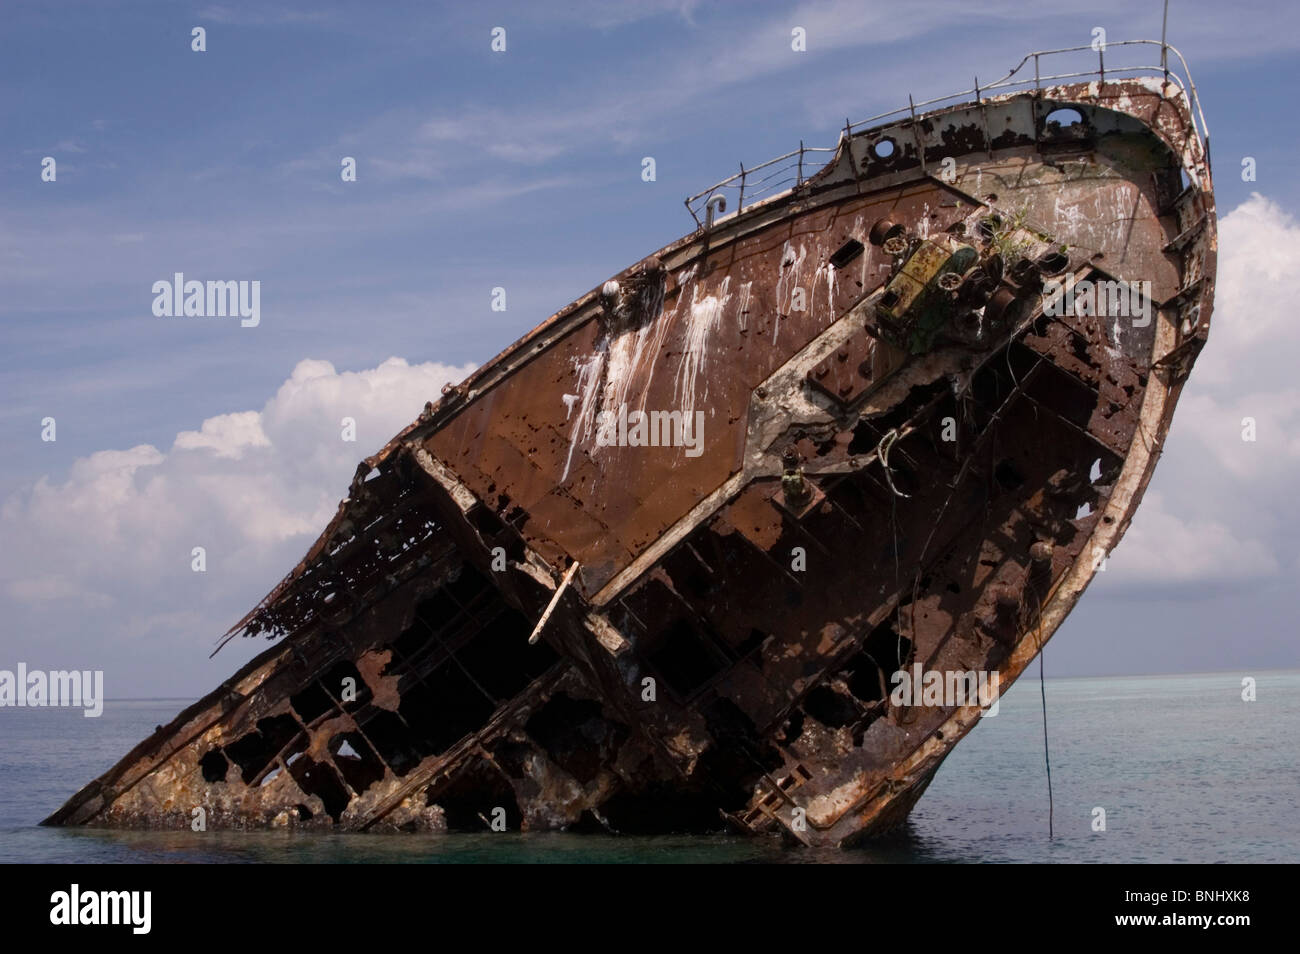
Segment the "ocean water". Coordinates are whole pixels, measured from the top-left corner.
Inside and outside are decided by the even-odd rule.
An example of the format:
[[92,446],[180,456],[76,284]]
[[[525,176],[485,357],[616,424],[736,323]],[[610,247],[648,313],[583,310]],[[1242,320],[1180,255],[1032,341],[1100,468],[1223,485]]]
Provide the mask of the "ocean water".
[[[398,836],[342,834],[135,832],[39,828],[37,822],[187,704],[188,700],[109,701],[101,718],[85,719],[79,710],[0,708],[0,862],[715,862],[1300,862],[1300,749],[1293,734],[1300,721],[1300,671],[1256,672],[1257,701],[1241,700],[1243,672],[1170,676],[1048,679],[1046,685],[1055,835],[1048,838],[1048,800],[1039,681],[1024,677],[1004,696],[998,715],[984,720],[948,757],[901,835],[851,851],[809,851],[785,846],[776,838],[750,839],[730,835],[645,838],[561,833],[498,833]],[[1105,810],[1105,831],[1094,831],[1095,808]]]

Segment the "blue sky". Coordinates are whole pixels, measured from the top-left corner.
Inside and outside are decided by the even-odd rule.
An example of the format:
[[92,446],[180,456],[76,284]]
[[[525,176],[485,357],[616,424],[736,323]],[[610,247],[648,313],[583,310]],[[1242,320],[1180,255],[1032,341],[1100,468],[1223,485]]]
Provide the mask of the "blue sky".
[[[293,565],[344,491],[355,461],[378,447],[449,379],[457,379],[590,287],[693,227],[681,199],[736,170],[805,143],[832,146],[844,122],[997,77],[1032,49],[1085,44],[1099,25],[1111,39],[1160,37],[1160,4],[1100,2],[1079,13],[1017,3],[857,3],[749,4],[358,4],[10,3],[0,47],[0,441],[0,525],[7,538],[0,573],[0,664],[108,669],[110,695],[186,695],[210,688],[256,646],[233,647],[208,663],[210,642]],[[1049,673],[1154,672],[1300,665],[1293,620],[1298,508],[1288,499],[1299,470],[1297,396],[1289,381],[1300,341],[1281,319],[1295,273],[1297,128],[1277,108],[1300,83],[1300,14],[1292,4],[1174,2],[1169,37],[1189,59],[1210,125],[1219,209],[1237,284],[1223,285],[1206,362],[1223,342],[1218,367],[1194,375],[1145,513],[1048,651]],[[156,319],[150,286],[178,271],[192,277],[261,281],[261,325]],[[356,444],[319,453],[306,436],[354,407],[362,428]],[[1261,419],[1260,447],[1241,448],[1234,421],[1246,412]],[[190,573],[190,541],[212,541],[209,573]],[[357,158],[358,182],[340,181],[341,157]],[[807,29],[807,53],[790,50],[791,27]],[[507,288],[507,311],[489,310],[492,287]],[[42,157],[57,158],[57,182],[41,182]],[[507,52],[489,50],[494,26],[507,28]],[[43,417],[57,419],[57,442],[39,440]],[[1257,159],[1257,182],[1240,180],[1243,156]],[[641,157],[656,158],[657,181],[641,181]],[[191,51],[192,27],[205,28],[207,52]]]

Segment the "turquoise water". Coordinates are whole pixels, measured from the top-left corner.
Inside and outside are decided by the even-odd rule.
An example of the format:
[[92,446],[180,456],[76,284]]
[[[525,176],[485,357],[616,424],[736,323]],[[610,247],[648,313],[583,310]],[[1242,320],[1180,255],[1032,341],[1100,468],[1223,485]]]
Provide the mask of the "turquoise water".
[[[1024,678],[1005,695],[998,716],[986,719],[950,754],[900,837],[847,852],[812,852],[784,847],[778,839],[748,839],[725,835],[641,838],[556,833],[405,836],[256,833],[137,833],[38,828],[35,823],[181,709],[186,700],[109,702],[101,719],[84,719],[78,710],[0,708],[0,862],[751,862],[1300,862],[1300,747],[1294,739],[1300,720],[1300,672],[1250,672],[1257,681],[1257,702],[1241,701],[1242,673],[1141,677],[1050,679],[1046,683],[1054,804],[1054,838],[1049,841],[1039,682]],[[1106,831],[1093,832],[1093,808],[1105,808]]]

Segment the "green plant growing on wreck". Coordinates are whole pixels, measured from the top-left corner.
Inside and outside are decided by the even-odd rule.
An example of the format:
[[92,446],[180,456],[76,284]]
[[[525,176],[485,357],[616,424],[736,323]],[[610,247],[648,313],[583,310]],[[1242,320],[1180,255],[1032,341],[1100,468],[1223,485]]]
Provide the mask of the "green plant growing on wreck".
[[1002,258],[1004,262],[1011,263],[1027,254],[1032,246],[1031,241],[1019,236],[1026,228],[1028,217],[1028,205],[1020,205],[1008,220],[1000,215],[992,217],[990,221],[990,242],[994,249]]

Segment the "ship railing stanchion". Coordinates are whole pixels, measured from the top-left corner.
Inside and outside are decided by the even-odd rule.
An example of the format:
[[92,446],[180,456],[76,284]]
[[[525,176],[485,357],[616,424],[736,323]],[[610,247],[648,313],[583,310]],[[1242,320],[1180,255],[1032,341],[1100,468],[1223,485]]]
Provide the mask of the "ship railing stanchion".
[[709,196],[705,206],[706,212],[706,221],[704,226],[706,233],[711,231],[713,227],[715,217],[720,214],[726,212],[726,198],[722,193],[716,192]]
[[987,124],[987,115],[986,108],[982,101],[980,85],[979,86],[978,75],[974,77],[974,91],[977,105],[979,106],[986,148],[989,158],[992,159],[992,151],[991,138]]
[[1167,28],[1168,0],[1165,0],[1163,12],[1161,42],[1161,65],[1164,72],[1164,80],[1167,85],[1169,81],[1169,75],[1167,55],[1168,48],[1167,43]]
[[918,131],[915,108],[912,94],[909,93],[909,109],[911,116],[911,124],[914,142],[917,148],[920,160],[922,175],[928,175],[926,163],[925,150]]

